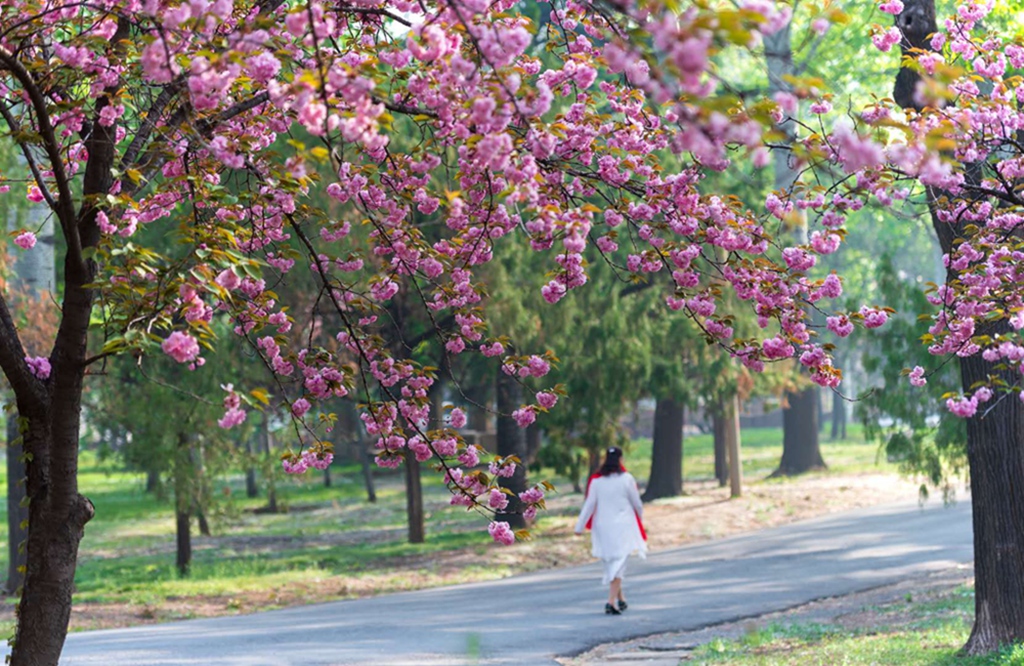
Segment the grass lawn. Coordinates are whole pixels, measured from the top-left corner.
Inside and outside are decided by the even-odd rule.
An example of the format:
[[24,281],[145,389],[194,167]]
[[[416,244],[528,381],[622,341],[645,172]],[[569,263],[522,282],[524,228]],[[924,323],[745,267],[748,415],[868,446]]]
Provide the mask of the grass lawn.
[[[415,545],[407,544],[403,476],[394,473],[377,476],[377,503],[367,503],[358,466],[334,466],[332,488],[324,487],[321,474],[280,481],[277,500],[289,510],[275,515],[253,511],[266,503],[265,497],[246,499],[241,474],[213,482],[221,510],[210,516],[214,537],[193,537],[194,558],[190,577],[180,578],[175,567],[174,518],[170,504],[144,492],[144,477],[84,452],[81,459],[80,488],[96,505],[96,517],[86,527],[76,579],[76,604],[123,605],[147,620],[190,616],[194,611],[181,601],[205,597],[232,611],[241,612],[313,601],[497,577],[524,570],[521,562],[505,565],[486,532],[486,519],[478,514],[448,507],[449,495],[437,474],[425,469],[423,479],[428,542]],[[849,440],[821,446],[831,470],[814,474],[892,471],[893,466],[877,458],[877,447],[862,440],[859,427],[852,427]],[[775,468],[781,454],[781,429],[752,429],[742,432],[745,481],[761,480]],[[684,471],[688,480],[707,479],[713,474],[713,448],[710,434],[685,439]],[[566,531],[579,502],[564,501],[539,521],[536,531],[542,538],[545,530]],[[636,440],[627,454],[630,469],[642,484],[649,473],[650,440]],[[451,557],[441,572],[439,555],[467,554],[453,564]],[[567,479],[553,479],[564,497],[572,488]],[[6,571],[6,543],[0,539],[0,566]],[[564,561],[556,556],[530,566],[537,568]]]
[[910,596],[899,602],[870,610],[873,620],[853,629],[836,625],[800,624],[789,626],[778,624],[752,631],[742,638],[734,641],[715,640],[698,648],[693,655],[682,663],[704,666],[727,664],[731,666],[775,666],[808,665],[863,666],[886,665],[917,666],[1024,666],[1024,646],[1019,645],[986,657],[967,657],[957,654],[970,632],[974,610],[973,587],[962,586],[936,597],[919,601]]

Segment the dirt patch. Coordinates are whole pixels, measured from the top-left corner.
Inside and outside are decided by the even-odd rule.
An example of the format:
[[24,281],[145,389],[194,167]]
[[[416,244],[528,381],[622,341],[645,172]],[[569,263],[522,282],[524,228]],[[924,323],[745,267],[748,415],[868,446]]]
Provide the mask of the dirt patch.
[[[233,595],[165,599],[158,604],[98,603],[76,603],[72,611],[71,630],[123,627],[185,619],[249,613],[276,608],[491,579],[543,569],[571,566],[591,561],[588,539],[573,536],[572,529],[582,498],[577,494],[551,496],[543,529],[537,531],[533,540],[509,547],[477,546],[420,556],[387,558],[373,563],[350,575],[326,575],[306,582],[257,591],[241,591]],[[645,508],[645,522],[652,551],[725,537],[865,506],[911,500],[917,497],[917,485],[893,475],[877,474],[851,475],[817,474],[785,480],[756,481],[747,484],[743,498],[729,499],[729,491],[712,481],[687,483],[685,496],[652,503]],[[218,540],[242,551],[266,551],[281,547],[296,548],[402,538],[382,531],[355,530],[308,537],[212,537],[200,539],[196,547]],[[0,621],[13,619],[13,607],[0,607]]]

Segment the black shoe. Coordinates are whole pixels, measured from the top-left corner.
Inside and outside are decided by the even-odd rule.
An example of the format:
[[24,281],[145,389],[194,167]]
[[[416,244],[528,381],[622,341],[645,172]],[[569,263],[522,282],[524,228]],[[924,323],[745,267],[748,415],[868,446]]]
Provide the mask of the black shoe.
[[619,615],[621,614],[620,610],[614,607],[611,603],[606,603],[605,608],[605,614],[612,615]]
[[618,600],[617,604],[618,606],[618,610],[621,612],[625,612],[623,611],[627,610],[628,606],[627,602],[623,600]]

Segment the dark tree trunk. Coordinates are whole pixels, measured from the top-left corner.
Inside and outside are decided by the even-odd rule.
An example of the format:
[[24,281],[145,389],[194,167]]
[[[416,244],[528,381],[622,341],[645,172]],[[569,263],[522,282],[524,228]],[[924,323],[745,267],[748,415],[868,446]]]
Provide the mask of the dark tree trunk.
[[845,401],[842,397],[833,395],[833,401],[831,435],[831,440],[846,439],[847,435],[847,409]]
[[727,455],[726,424],[724,417],[724,406],[720,401],[715,404],[712,416],[714,451],[714,473],[720,487],[725,487],[729,481],[729,469]]
[[528,467],[536,462],[537,456],[542,445],[543,434],[541,428],[534,424],[532,424],[526,428],[526,454],[525,465]]
[[420,464],[410,452],[406,449],[404,464],[405,475],[408,534],[408,541],[413,544],[424,543],[425,539],[424,513],[423,509]]
[[684,407],[679,401],[669,398],[664,398],[657,401],[654,417],[650,478],[642,498],[644,502],[666,497],[674,497],[682,494],[682,482]]
[[[975,616],[973,628],[963,651],[971,655],[987,654],[1009,644],[1024,641],[1024,488],[1024,405],[1012,395],[999,397],[967,421],[967,453],[970,477],[974,540]],[[895,21],[903,34],[903,55],[910,55],[909,48],[929,49],[929,35],[937,30],[934,0],[907,0]],[[959,359],[963,391],[971,393],[976,382],[988,383],[992,377],[1012,387],[1019,382],[1019,372],[997,368],[977,355]],[[928,188],[928,198],[933,226],[943,253],[949,253],[964,236],[963,222],[952,224],[938,220],[936,203],[943,194]],[[901,69],[895,83],[894,98],[904,108],[915,107],[914,90],[919,76],[910,69]],[[994,336],[1013,333],[1005,319],[987,326],[979,325],[976,335]],[[968,167],[968,178],[976,180],[981,176]],[[949,272],[947,281],[958,278],[955,272]]]
[[[511,416],[512,412],[522,405],[522,386],[517,380],[499,369],[496,375],[495,387],[497,420],[497,429],[496,438],[497,454],[504,457],[515,456],[521,461],[526,459],[527,446],[525,429],[519,427]],[[496,515],[495,520],[508,522],[513,529],[521,529],[526,527],[518,494],[526,489],[527,483],[525,465],[518,464],[512,477],[499,479],[499,486],[512,492],[507,507]]]
[[6,468],[7,472],[8,542],[8,575],[5,589],[8,594],[12,595],[16,593],[23,583],[26,558],[25,542],[27,537],[27,531],[25,524],[29,516],[28,508],[23,501],[25,494],[25,464],[21,442],[22,438],[18,424],[18,417],[15,412],[7,416],[7,459]]
[[195,509],[199,531],[202,536],[209,537],[211,536],[211,532],[209,524],[204,511],[202,508],[197,506]]
[[783,410],[783,454],[778,468],[773,472],[773,476],[788,476],[826,467],[821,455],[819,443],[818,412],[817,405],[820,393],[816,385],[798,393],[788,394],[789,407]]
[[173,478],[176,524],[176,565],[180,575],[186,577],[189,573],[192,555],[190,527],[191,517],[190,510],[194,504],[192,482],[192,454],[188,435],[184,433],[179,433],[173,466]]
[[324,486],[328,488],[332,487],[332,481],[331,472],[329,467],[324,469]]
[[581,473],[583,462],[581,453],[578,453],[572,457],[572,461],[570,464],[570,475],[574,493],[583,493],[583,488],[581,484]]
[[490,405],[492,392],[489,386],[485,382],[474,386],[469,386],[466,390],[467,399],[471,402],[467,405],[467,425],[470,430],[481,432],[486,432],[488,429],[488,424],[490,416],[487,410]]
[[360,459],[367,497],[367,501],[371,503],[375,503],[377,499],[374,482],[372,462],[370,453],[364,442],[361,439],[356,445]]
[[190,516],[188,511],[176,510],[176,564],[178,571],[181,576],[187,576],[190,571],[192,553],[190,529]]
[[160,474],[158,470],[151,470],[146,471],[146,479],[145,492],[148,494],[159,494],[160,486]]
[[259,493],[257,481],[256,468],[253,463],[252,454],[252,444],[250,439],[246,436],[244,445],[245,449],[246,470],[245,475],[246,495],[249,499],[257,497]]
[[[975,571],[975,622],[964,651],[974,655],[986,654],[1006,645],[1024,640],[1024,407],[1013,395],[995,401],[982,418],[981,411],[967,422],[967,450],[969,463],[974,537]],[[968,392],[974,384],[995,376],[1012,383],[1018,379],[1013,371],[998,370],[979,356],[959,359],[963,389]],[[1003,321],[998,330],[983,332],[990,335],[1012,332]]]
[[265,412],[261,424],[261,438],[266,463],[267,502],[264,512],[269,513],[278,513],[279,509],[276,497],[276,477],[275,473],[276,469],[273,453],[273,439],[269,429],[269,424],[270,414]]

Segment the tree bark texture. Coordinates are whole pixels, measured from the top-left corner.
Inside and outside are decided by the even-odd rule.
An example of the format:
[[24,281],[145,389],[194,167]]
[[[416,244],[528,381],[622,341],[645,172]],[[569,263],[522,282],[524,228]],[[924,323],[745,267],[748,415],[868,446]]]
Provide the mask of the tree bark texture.
[[7,453],[6,472],[7,476],[8,572],[5,589],[7,593],[13,595],[22,586],[25,568],[27,564],[26,549],[27,530],[25,524],[28,519],[28,508],[23,501],[25,497],[25,464],[17,415],[9,414],[7,418]]
[[683,444],[684,408],[680,402],[672,398],[657,399],[654,417],[650,478],[641,500],[646,502],[661,498],[678,496],[682,494],[683,484],[682,466],[683,462]]
[[173,478],[176,527],[176,566],[181,576],[188,576],[190,568],[192,555],[190,527],[191,518],[190,510],[193,505],[193,500],[190,475],[191,459],[191,448],[187,433],[179,433],[178,442],[173,465]]
[[[521,461],[526,459],[527,445],[525,430],[519,427],[511,416],[512,412],[520,407],[523,401],[522,385],[515,378],[498,369],[495,383],[497,422],[496,446],[498,456],[517,456]],[[497,513],[496,520],[508,522],[513,529],[523,529],[526,524],[518,494],[526,489],[527,484],[526,471],[524,464],[518,464],[512,477],[499,479],[499,486],[511,491],[507,508]]]
[[789,394],[789,407],[783,410],[783,453],[780,463],[772,476],[790,476],[826,467],[820,452],[819,441],[818,412],[817,403],[821,394],[816,386],[797,393]]

